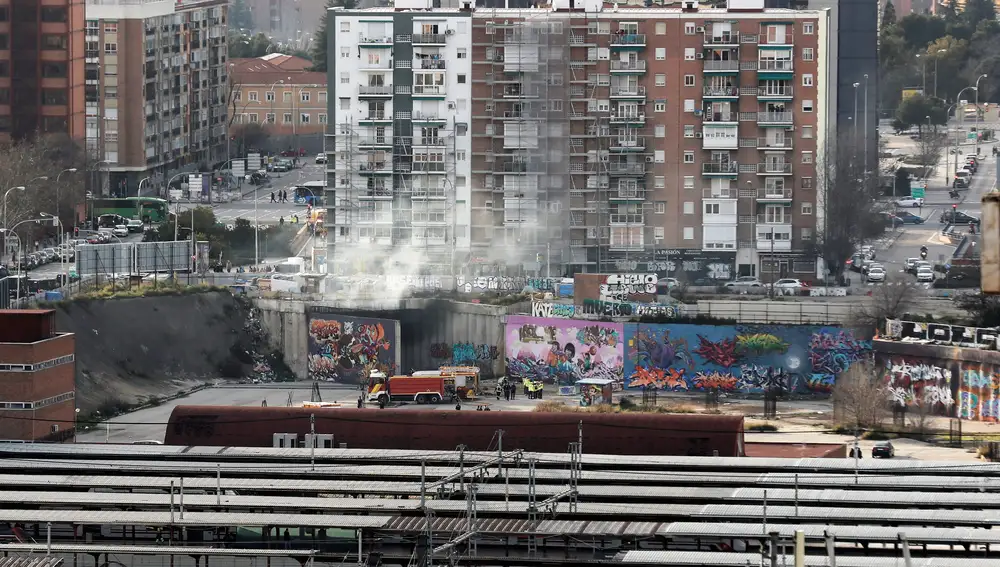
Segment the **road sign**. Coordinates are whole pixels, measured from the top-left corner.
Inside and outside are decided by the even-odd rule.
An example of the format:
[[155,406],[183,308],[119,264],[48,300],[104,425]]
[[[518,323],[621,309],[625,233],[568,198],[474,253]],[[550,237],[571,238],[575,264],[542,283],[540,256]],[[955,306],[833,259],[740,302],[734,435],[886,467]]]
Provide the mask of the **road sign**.
[[911,187],[911,196],[915,198],[925,198],[925,187]]

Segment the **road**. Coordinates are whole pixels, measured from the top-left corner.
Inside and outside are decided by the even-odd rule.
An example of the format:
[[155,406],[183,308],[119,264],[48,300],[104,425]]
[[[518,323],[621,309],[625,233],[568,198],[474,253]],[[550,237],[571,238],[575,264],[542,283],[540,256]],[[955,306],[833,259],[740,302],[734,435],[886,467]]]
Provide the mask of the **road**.
[[[233,224],[237,218],[244,218],[253,221],[255,214],[255,200],[257,220],[262,224],[277,224],[282,216],[287,223],[292,215],[297,214],[304,220],[305,206],[292,203],[292,187],[308,181],[321,181],[325,179],[325,165],[314,164],[312,156],[307,156],[305,165],[290,172],[271,175],[271,186],[251,186],[243,185],[243,200],[226,203],[213,204],[213,209],[218,221],[227,224]],[[289,203],[271,203],[270,198],[272,191],[276,193],[281,190],[289,190]],[[187,211],[193,206],[201,206],[200,204],[178,203],[177,208],[179,212]]]

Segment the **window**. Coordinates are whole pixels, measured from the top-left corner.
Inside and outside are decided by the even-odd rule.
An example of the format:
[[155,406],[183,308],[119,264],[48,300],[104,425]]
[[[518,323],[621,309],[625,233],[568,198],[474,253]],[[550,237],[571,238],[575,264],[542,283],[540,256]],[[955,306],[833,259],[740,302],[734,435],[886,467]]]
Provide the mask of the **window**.
[[656,74],[655,77],[655,86],[660,87],[662,87],[666,85],[666,83],[665,74]]
[[802,202],[801,205],[801,215],[813,215],[813,204],[809,202]]
[[[695,48],[685,48],[684,55],[684,59],[687,61],[691,61],[695,60]],[[692,28],[693,30],[693,25]]]
[[457,58],[460,59],[465,59],[468,57],[467,48],[459,48],[457,51]]
[[242,101],[242,92],[237,90],[238,91],[234,91],[233,96],[235,101]]
[[468,123],[456,123],[455,128],[456,136],[466,136],[468,133]]
[[115,76],[118,74],[117,71],[118,66],[115,64],[106,64],[104,72],[105,76]]
[[350,73],[346,72],[342,72],[340,75],[340,83],[343,84],[349,84],[350,82]]
[[807,23],[803,23],[803,34],[808,35],[812,35],[814,32],[814,23],[812,22],[805,22]]
[[656,22],[655,27],[655,34],[658,35],[666,35],[666,23],[664,22]]
[[[63,105],[67,104],[67,95],[65,90],[61,89],[42,89],[42,105]],[[117,88],[114,89],[114,95],[113,97],[110,88],[105,91],[106,98],[117,98]]]
[[[42,37],[42,48],[46,50],[67,50],[67,36],[60,34],[44,34]],[[8,49],[8,38],[7,34],[2,34],[2,39],[0,49]]]
[[550,110],[553,112],[557,112],[561,113],[563,110],[563,101],[557,99],[550,101]]
[[694,214],[694,202],[690,201],[688,201],[683,203],[683,214]]
[[269,124],[274,124],[275,120],[275,114],[273,113],[269,113],[265,114],[265,122]]
[[805,112],[813,112],[814,106],[814,104],[812,100],[803,100],[802,103],[802,111]]
[[693,164],[695,160],[694,152],[692,151],[684,151],[683,158],[683,162],[687,164]]
[[351,48],[342,46],[340,50],[340,58],[350,58],[350,49]]
[[257,113],[249,113],[248,118],[250,123],[257,123],[259,118]]
[[801,240],[807,241],[812,239],[813,232],[811,228],[804,228],[806,227],[800,229],[800,236]]
[[802,86],[807,87],[812,87],[813,85],[813,75],[811,74],[803,74],[802,77]]
[[693,125],[685,125],[684,128],[684,137],[687,138],[693,138],[695,135],[695,126]]
[[685,22],[684,29],[684,33],[687,35],[694,35],[696,32],[696,26],[694,22]]
[[[42,64],[42,74],[43,78],[67,78],[67,63],[63,62],[47,61]],[[9,69],[5,65],[0,68],[0,76],[9,76]]]
[[654,214],[665,214],[666,210],[666,201],[655,201],[654,204]]
[[349,110],[350,108],[350,98],[343,97],[345,98],[339,98],[340,102],[340,109],[343,110]]
[[291,102],[292,92],[290,91],[283,91],[283,102],[287,102],[285,103]]
[[665,231],[664,227],[660,226],[661,227],[654,227],[654,238],[658,240],[664,239]]
[[656,48],[655,51],[655,56],[656,60],[665,60],[666,58],[665,52],[665,48]]
[[328,115],[325,113],[321,113],[319,114],[318,115],[318,123],[320,124],[324,124],[324,125],[328,123]]
[[655,150],[654,153],[654,162],[657,163],[664,163],[665,161],[665,151],[663,150]]
[[803,125],[801,128],[802,138],[807,139],[811,139],[813,136],[813,125]]
[[659,124],[655,126],[655,137],[662,138],[666,137],[665,136],[665,125]]
[[666,102],[664,101],[658,101],[654,103],[654,111],[657,112],[665,112],[666,110]]
[[495,23],[491,22],[487,22],[485,26],[485,33],[488,35],[493,35],[495,32]]
[[350,30],[350,22],[348,21],[341,21],[340,24],[340,31],[343,32],[349,32]]
[[269,91],[265,93],[265,101],[268,102],[273,102],[275,99],[275,94],[273,91]]
[[693,189],[694,187],[694,176],[684,176],[683,181],[683,187],[686,189]]
[[802,57],[803,61],[814,61],[814,52],[813,48],[802,48]]
[[292,113],[283,113],[283,123],[288,124],[292,123]]
[[465,84],[466,82],[466,75],[464,74],[458,74],[457,77],[457,83],[460,84]]
[[259,101],[258,96],[258,92],[256,91],[248,91],[247,96],[248,94],[247,100],[251,102],[257,102]]
[[300,116],[300,124],[309,124],[311,120],[311,115],[308,113],[301,113]]
[[683,230],[683,236],[684,240],[693,240],[694,238],[694,228],[692,227],[684,227]]
[[310,102],[311,98],[311,93],[308,91],[300,91],[300,102],[306,103]]
[[327,102],[328,95],[327,91],[320,91],[318,94],[318,98],[319,102],[323,103]]
[[66,7],[44,6],[41,9],[41,22],[47,22],[64,23],[68,21],[68,11]]
[[118,29],[117,26],[117,22],[111,22],[109,21],[104,23],[104,33],[117,33]]
[[720,205],[717,203],[704,203],[704,214],[709,215],[716,215],[720,214]]
[[689,87],[691,87],[695,86],[695,75],[684,75],[684,86]]
[[[113,87],[110,86],[106,87],[105,86],[104,95],[106,99],[112,99],[117,98],[117,87],[115,86]],[[66,104],[64,103],[45,103],[48,104]]]
[[113,42],[109,42],[104,44],[104,48],[105,54],[117,54],[117,43]]
[[809,164],[813,163],[813,153],[810,151],[803,151],[802,154],[801,160],[803,164]]
[[467,154],[465,150],[457,150],[456,153],[456,160],[459,161],[465,161],[467,158]]
[[656,189],[660,189],[665,188],[665,176],[654,176],[654,186]]

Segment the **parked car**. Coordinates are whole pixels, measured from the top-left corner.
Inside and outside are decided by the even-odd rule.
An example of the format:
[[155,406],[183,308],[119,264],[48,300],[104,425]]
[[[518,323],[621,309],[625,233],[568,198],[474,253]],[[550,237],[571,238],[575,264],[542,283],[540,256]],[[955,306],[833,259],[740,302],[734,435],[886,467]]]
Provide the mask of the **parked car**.
[[916,197],[906,197],[896,201],[896,205],[900,207],[922,207],[924,203],[924,199]]
[[872,449],[872,458],[894,458],[894,447],[890,441],[877,441]]
[[970,178],[966,176],[961,176],[956,175],[953,180],[953,188],[960,189],[964,189],[969,187],[969,182]]
[[318,164],[326,164],[328,161],[327,155],[324,153],[318,153],[315,159],[315,163]]
[[876,258],[876,254],[874,246],[870,245],[863,245],[861,248],[861,253],[865,255],[866,259],[870,260],[874,260]]
[[867,282],[884,282],[886,278],[886,273],[885,268],[879,265],[876,265],[867,270],[865,277]]
[[917,268],[917,263],[921,261],[920,258],[912,257],[906,259],[904,263],[904,268],[906,272],[911,273],[915,273]]
[[918,215],[911,213],[907,211],[900,211],[895,216],[900,220],[901,224],[922,224],[926,221],[924,218]]
[[129,231],[126,225],[118,225],[114,227],[112,232],[113,236],[120,238],[124,238],[128,236]]
[[857,272],[861,272],[864,268],[865,264],[868,263],[868,260],[863,253],[859,252],[853,254],[849,260],[847,260],[847,264],[850,269]]
[[880,263],[876,262],[868,262],[863,266],[862,270],[861,270],[863,274],[867,274],[870,270],[876,268],[880,268],[884,270],[884,266]]
[[144,225],[142,221],[138,219],[130,219],[126,224],[128,231],[134,233],[138,233],[143,231]]
[[916,277],[918,282],[933,282],[935,278],[933,270],[929,267],[923,266],[916,270]]
[[734,280],[725,284],[725,287],[731,291],[736,292],[746,291],[750,289],[763,287],[763,285],[758,278],[751,276],[741,276]]
[[940,215],[939,222],[942,224],[948,223],[953,224],[963,224],[967,225],[971,222],[974,224],[980,224],[980,219],[970,215],[961,211],[945,211]]
[[810,286],[804,282],[798,279],[786,278],[777,280],[773,285],[773,288],[787,290],[799,290],[806,289]]

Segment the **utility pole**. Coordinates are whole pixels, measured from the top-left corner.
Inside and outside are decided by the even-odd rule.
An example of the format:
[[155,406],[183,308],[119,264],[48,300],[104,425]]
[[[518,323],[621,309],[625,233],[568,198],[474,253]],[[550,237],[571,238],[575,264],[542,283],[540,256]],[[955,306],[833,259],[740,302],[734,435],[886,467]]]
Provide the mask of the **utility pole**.
[[310,416],[310,457],[311,471],[315,473],[315,453],[316,443],[315,420],[315,415],[313,412]]

